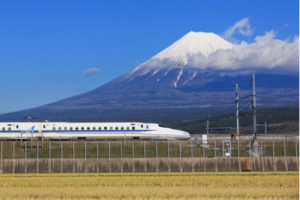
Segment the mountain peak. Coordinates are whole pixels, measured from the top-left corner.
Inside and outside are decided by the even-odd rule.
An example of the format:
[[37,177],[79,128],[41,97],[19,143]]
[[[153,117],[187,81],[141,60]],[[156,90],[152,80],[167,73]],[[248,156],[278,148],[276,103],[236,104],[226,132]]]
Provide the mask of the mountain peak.
[[217,35],[213,33],[199,32],[195,32],[191,31],[178,40],[174,43],[156,55],[150,59],[161,59],[159,60],[169,59],[172,61],[179,63],[183,65],[188,65],[188,58],[193,55],[200,53],[207,57],[212,53],[220,49],[231,49],[234,45]]

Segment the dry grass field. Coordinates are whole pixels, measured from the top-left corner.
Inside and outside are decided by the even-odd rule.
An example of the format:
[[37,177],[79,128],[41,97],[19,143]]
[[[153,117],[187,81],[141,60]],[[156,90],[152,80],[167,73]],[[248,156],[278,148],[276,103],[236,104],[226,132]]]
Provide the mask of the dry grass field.
[[241,173],[155,173],[99,174],[34,174],[18,175],[4,174],[0,175],[0,199],[100,199],[133,199],[137,200],[144,199],[158,200],[169,199],[190,199],[194,200],[203,199],[216,199],[220,200],[224,199],[253,199],[257,200],[264,199],[299,199],[299,172],[260,172],[262,173],[253,172]]

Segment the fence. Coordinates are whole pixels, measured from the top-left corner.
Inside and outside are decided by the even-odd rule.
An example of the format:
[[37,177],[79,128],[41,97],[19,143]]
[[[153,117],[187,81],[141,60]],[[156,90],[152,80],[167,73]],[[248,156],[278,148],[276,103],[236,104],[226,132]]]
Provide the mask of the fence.
[[[79,158],[86,159],[96,159],[105,158],[109,159],[114,158],[146,158],[196,158],[239,157],[253,157],[252,146],[254,141],[250,140],[239,140],[235,141],[225,140],[215,140],[213,141],[130,141],[76,141],[44,142],[40,141],[14,142],[1,142],[1,146],[0,150],[1,156],[1,160],[6,159],[75,159]],[[259,148],[259,157],[298,157],[299,153],[299,140],[258,140]]]

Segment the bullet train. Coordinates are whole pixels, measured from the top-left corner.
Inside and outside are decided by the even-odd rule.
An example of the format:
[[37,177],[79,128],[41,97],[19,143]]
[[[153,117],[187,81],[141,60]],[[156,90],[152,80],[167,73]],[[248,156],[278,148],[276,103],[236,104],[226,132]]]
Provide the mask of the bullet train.
[[91,122],[90,123],[66,122],[0,122],[0,140],[29,140],[32,138],[36,138],[48,140],[79,140],[83,139],[89,140],[94,139],[98,140],[105,139],[135,139],[175,140],[186,140],[190,139],[190,133],[165,127],[161,125],[153,123],[129,122],[106,122],[101,123]]

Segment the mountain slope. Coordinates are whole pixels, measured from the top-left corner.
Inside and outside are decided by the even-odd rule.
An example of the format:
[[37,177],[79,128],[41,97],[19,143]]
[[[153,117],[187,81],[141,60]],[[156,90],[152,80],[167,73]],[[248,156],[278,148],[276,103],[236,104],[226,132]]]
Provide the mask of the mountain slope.
[[[201,108],[214,107],[218,108],[223,107],[234,108],[235,100],[235,84],[239,84],[241,88],[240,97],[250,94],[251,90],[250,86],[251,74],[246,75],[228,76],[217,71],[205,70],[191,65],[191,57],[197,55],[201,55],[203,59],[208,58],[214,53],[225,50],[231,50],[234,45],[228,42],[217,35],[212,33],[194,32],[190,32],[170,46],[139,66],[104,85],[91,91],[47,105],[19,112],[13,114],[34,115],[39,112],[63,112],[67,110],[79,110],[83,114],[85,109],[98,110],[102,108],[113,107],[153,107],[176,108],[199,107]],[[256,89],[258,101],[258,106],[277,106],[291,104],[298,104],[299,100],[299,76],[287,76],[261,73],[256,75]],[[248,104],[251,100],[244,102]]]

